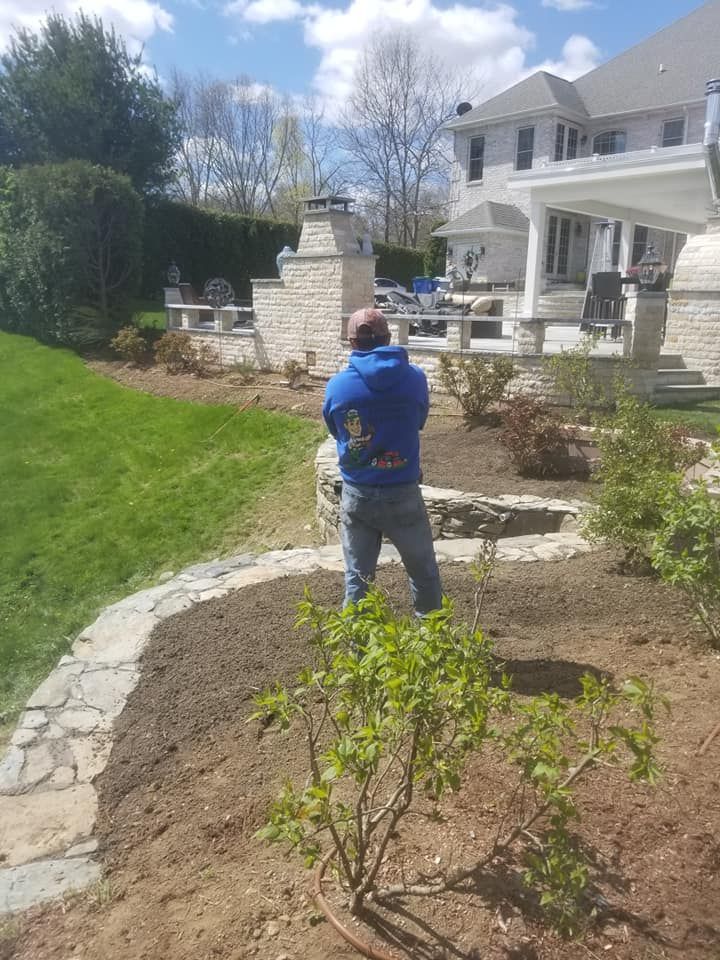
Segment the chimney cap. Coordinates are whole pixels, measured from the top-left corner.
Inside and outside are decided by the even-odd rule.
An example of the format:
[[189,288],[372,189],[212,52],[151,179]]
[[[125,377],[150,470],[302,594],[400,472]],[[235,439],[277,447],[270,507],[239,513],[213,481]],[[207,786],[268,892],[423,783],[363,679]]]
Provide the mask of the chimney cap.
[[317,197],[307,198],[303,201],[306,211],[320,211],[335,210],[345,212],[352,212],[348,207],[354,203],[354,198],[331,195],[326,195]]
[[714,78],[716,79],[711,79],[706,82],[706,95],[708,95],[720,93],[720,78]]

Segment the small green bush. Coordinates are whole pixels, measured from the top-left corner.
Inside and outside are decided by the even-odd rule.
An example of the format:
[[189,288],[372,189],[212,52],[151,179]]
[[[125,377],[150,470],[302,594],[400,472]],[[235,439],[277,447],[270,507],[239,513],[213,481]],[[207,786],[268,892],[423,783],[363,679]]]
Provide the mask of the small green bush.
[[122,358],[132,363],[140,364],[147,359],[149,352],[149,344],[138,328],[131,325],[122,328],[111,342],[110,345]]
[[629,396],[620,396],[616,414],[606,422],[598,437],[600,460],[598,478],[601,483],[598,493],[593,497],[594,507],[586,516],[583,523],[584,532],[592,540],[606,542],[623,548],[630,566],[642,567],[648,564],[651,543],[655,534],[662,526],[664,510],[661,495],[678,474],[700,458],[701,450],[686,442],[687,433],[682,425],[657,420],[649,406]]
[[490,360],[479,357],[453,359],[448,353],[441,353],[439,360],[439,373],[441,385],[460,405],[465,420],[470,423],[478,421],[493,403],[497,403],[502,397],[514,373],[513,363],[509,357],[498,356]]
[[513,461],[522,475],[538,477],[557,475],[568,471],[568,445],[569,435],[559,418],[553,414],[544,400],[532,396],[518,394],[503,403],[501,417],[504,429],[500,436],[501,441],[508,449]]
[[217,362],[217,357],[211,346],[203,341],[196,343],[189,334],[180,332],[171,331],[164,334],[156,344],[154,348],[157,362],[163,364],[169,373],[174,374],[185,372],[205,376],[209,373],[210,367]]
[[[591,868],[569,828],[578,815],[573,786],[592,770],[601,778],[609,766],[626,761],[630,780],[655,781],[659,772],[653,757],[655,710],[660,698],[642,681],[633,677],[619,692],[589,674],[582,678],[582,694],[571,702],[549,693],[529,701],[511,696],[507,677],[498,683],[492,641],[482,633],[453,623],[451,604],[425,618],[397,618],[379,592],[371,591],[365,599],[341,612],[318,607],[306,591],[297,624],[308,628],[316,659],[289,688],[274,687],[256,697],[258,719],[303,738],[307,764],[298,789],[289,782],[269,813],[269,824],[259,832],[267,841],[289,843],[310,867],[321,858],[333,858],[352,914],[360,914],[366,900],[385,901],[400,897],[439,895],[521,853],[528,864],[524,879],[538,893],[552,920],[566,934],[578,933],[590,911],[586,900]],[[452,865],[428,879],[403,866],[397,840],[405,815],[422,812],[422,794],[439,799],[447,791],[460,789],[467,755],[484,751],[504,757],[508,781],[516,781],[515,791],[507,790],[507,807],[498,812],[499,831],[491,828],[472,863]],[[395,859],[388,873],[382,865]]]
[[720,650],[720,500],[710,494],[703,483],[688,491],[678,482],[669,484],[661,500],[662,520],[654,540],[651,553],[652,564],[664,581],[680,588],[689,597],[698,619],[709,635],[711,646]]
[[230,371],[233,377],[237,379],[243,384],[249,384],[254,381],[257,373],[257,367],[253,361],[245,358],[242,358],[232,364]]
[[600,407],[609,407],[610,397],[607,389],[594,373],[590,353],[597,343],[599,336],[586,336],[574,347],[543,358],[543,365],[552,382],[557,393],[568,397],[573,415],[579,423],[589,423],[593,411]]

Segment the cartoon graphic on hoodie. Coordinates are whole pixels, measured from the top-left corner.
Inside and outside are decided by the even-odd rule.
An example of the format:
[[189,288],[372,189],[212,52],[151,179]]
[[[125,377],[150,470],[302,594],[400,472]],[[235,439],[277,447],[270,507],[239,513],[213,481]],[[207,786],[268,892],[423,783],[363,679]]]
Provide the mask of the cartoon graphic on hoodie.
[[332,378],[328,385],[323,413],[328,428],[337,441],[340,470],[344,479],[357,484],[413,483],[419,480],[419,431],[425,423],[428,410],[427,383],[421,370],[410,363],[403,347],[387,346],[368,351],[352,351],[348,368]]

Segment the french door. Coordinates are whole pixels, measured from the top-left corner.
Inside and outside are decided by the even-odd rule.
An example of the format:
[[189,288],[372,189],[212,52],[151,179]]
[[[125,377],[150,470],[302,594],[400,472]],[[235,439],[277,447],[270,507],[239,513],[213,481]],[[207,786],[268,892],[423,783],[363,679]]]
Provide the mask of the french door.
[[562,279],[567,279],[570,253],[571,229],[571,219],[552,215],[548,219],[546,246],[545,271],[546,276]]

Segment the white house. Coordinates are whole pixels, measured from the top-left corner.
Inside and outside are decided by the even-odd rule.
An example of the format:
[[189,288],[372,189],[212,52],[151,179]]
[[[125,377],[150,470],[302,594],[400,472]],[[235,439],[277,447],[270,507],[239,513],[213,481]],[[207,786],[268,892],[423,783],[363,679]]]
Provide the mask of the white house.
[[448,262],[461,267],[468,252],[477,264],[474,279],[498,283],[525,282],[525,313],[531,316],[540,290],[558,282],[584,283],[587,273],[597,268],[600,252],[622,272],[639,261],[650,241],[671,271],[688,234],[702,231],[711,208],[711,196],[702,148],[706,81],[720,74],[720,0],[710,0],[688,15],[572,83],[542,70],[473,109],[463,104],[448,126],[454,136],[450,221],[434,232],[448,239]]

